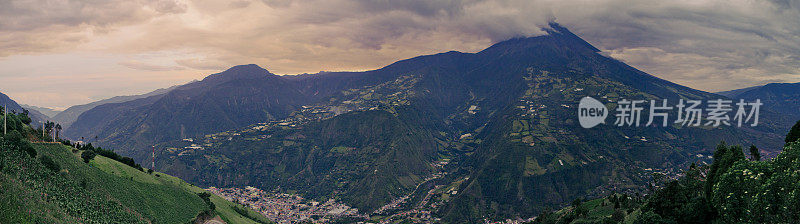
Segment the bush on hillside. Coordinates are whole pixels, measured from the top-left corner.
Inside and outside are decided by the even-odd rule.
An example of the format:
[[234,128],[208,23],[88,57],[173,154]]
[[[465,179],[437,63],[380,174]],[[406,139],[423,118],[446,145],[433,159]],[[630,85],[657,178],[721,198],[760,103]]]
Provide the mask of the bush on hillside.
[[202,193],[198,193],[198,196],[209,206],[209,210],[215,210],[215,205],[214,203],[210,201],[210,193],[206,192],[200,192]]
[[71,145],[71,142],[67,141],[64,141],[63,144],[67,145],[72,146],[81,150],[90,151],[97,155],[100,155],[119,162],[134,168],[140,171],[145,172],[145,171],[141,165],[136,163],[135,160],[129,157],[123,157],[111,150],[104,149],[100,147],[95,148],[91,143],[84,145]]
[[87,163],[91,160],[96,156],[96,155],[97,154],[90,150],[85,150],[81,155],[81,157],[85,163]]
[[8,132],[8,134],[3,138],[12,146],[8,147],[11,148],[19,150],[27,153],[32,158],[34,158],[37,154],[36,150],[35,149],[31,143],[24,139],[24,138],[21,133],[16,130],[12,130]]
[[45,167],[54,172],[57,172],[61,170],[60,165],[53,161],[53,159],[46,155],[42,155],[39,159],[40,161]]

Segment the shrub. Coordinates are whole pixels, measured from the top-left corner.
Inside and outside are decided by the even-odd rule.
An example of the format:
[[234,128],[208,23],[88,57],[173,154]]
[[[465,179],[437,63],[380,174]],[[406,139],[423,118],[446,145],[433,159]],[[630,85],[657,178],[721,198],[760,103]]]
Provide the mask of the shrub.
[[26,152],[32,158],[36,158],[34,157],[38,154],[37,153],[35,149],[31,144],[31,143],[24,139],[21,133],[16,130],[12,130],[8,132],[9,133],[5,136],[5,140],[6,138],[10,144],[14,146],[13,148]]
[[100,155],[120,162],[136,169],[140,171],[145,172],[141,165],[135,163],[134,159],[133,159],[129,157],[123,157],[114,152],[110,150],[104,149],[100,147],[95,148],[91,146],[91,143],[83,147],[87,150],[92,151]]
[[755,161],[759,161],[761,160],[761,156],[759,150],[755,145],[751,145],[749,149],[751,156],[752,160]]
[[206,192],[197,193],[199,194],[197,195],[202,199],[203,199],[206,204],[208,205],[210,210],[215,210],[215,206],[213,202],[210,201],[210,193]]
[[95,157],[96,155],[93,151],[89,150],[85,151],[81,154],[81,157],[85,163],[87,163]]
[[60,170],[60,166],[56,163],[50,157],[46,155],[42,155],[39,159],[42,164],[47,168],[54,172],[58,172]]
[[31,158],[32,158],[36,157],[37,153],[36,149],[33,146],[30,142],[26,141],[22,141],[21,144],[20,146],[19,144],[20,149],[27,153]]

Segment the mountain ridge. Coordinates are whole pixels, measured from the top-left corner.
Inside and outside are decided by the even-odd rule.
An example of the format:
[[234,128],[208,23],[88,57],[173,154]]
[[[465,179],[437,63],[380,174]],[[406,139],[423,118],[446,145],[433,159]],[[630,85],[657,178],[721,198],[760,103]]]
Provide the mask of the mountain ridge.
[[[157,95],[160,95],[170,91],[177,86],[172,87],[158,89],[147,93],[138,95],[118,96],[113,97],[93,102],[87,104],[77,105],[71,106],[63,111],[62,111],[51,117],[55,122],[60,123],[67,130],[78,118],[81,114],[100,105],[111,103],[118,103],[125,102]],[[192,81],[191,83],[196,81]]]
[[43,114],[35,110],[31,111],[31,110],[26,109],[8,96],[1,92],[0,93],[0,107],[8,107],[8,112],[12,113],[22,113],[28,110],[29,116],[32,120],[31,124],[36,125],[43,123],[51,119]]
[[26,109],[30,110],[34,110],[49,118],[51,118],[63,111],[44,107],[40,107],[31,105],[24,104],[20,104],[20,106]]
[[764,104],[763,107],[772,109],[783,114],[789,115],[795,120],[800,119],[800,110],[796,109],[800,107],[800,83],[769,83],[769,84],[722,92],[719,93],[728,96],[734,99],[742,99],[750,101],[760,100]]
[[[152,144],[160,148],[158,168],[194,183],[210,186],[235,186],[238,181],[259,184],[266,189],[274,187],[319,197],[336,197],[368,211],[383,212],[380,205],[414,192],[436,192],[436,185],[419,186],[430,178],[455,181],[442,183],[457,193],[433,198],[438,202],[435,214],[450,222],[479,222],[519,216],[533,216],[548,206],[561,205],[576,197],[601,194],[613,189],[634,191],[647,180],[646,169],[657,169],[669,174],[686,163],[705,162],[719,140],[753,143],[767,150],[779,150],[782,138],[773,131],[789,128],[779,117],[765,117],[763,128],[742,127],[697,128],[676,126],[658,127],[615,127],[608,125],[586,130],[577,125],[574,108],[582,97],[594,96],[608,106],[621,99],[667,99],[673,103],[680,99],[711,100],[722,96],[689,88],[653,76],[614,59],[599,54],[598,49],[560,25],[552,24],[548,35],[513,39],[495,44],[477,53],[448,52],[405,59],[375,70],[360,72],[329,72],[293,77],[265,75],[271,73],[254,65],[238,66],[210,76],[202,81],[180,87],[159,98],[107,105],[88,111],[78,119],[82,129],[70,130],[72,136],[99,135],[98,144],[129,149],[119,153],[145,159]],[[373,121],[395,129],[412,131],[406,135],[368,125],[363,121]],[[328,134],[316,135],[317,127],[329,127]],[[414,142],[426,142],[424,149],[409,147]],[[408,169],[385,169],[397,165],[409,165]],[[369,143],[359,143],[361,139],[377,139]],[[421,152],[428,156],[402,156]],[[361,163],[346,158],[363,158]],[[422,207],[434,208],[432,201]],[[375,195],[373,201],[363,195]],[[249,70],[254,74],[238,74]]]

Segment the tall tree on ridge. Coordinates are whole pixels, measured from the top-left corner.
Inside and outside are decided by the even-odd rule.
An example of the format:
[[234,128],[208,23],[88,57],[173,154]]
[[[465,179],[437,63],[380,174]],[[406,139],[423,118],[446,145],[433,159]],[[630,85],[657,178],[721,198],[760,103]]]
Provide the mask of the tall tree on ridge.
[[761,157],[759,149],[754,145],[751,145],[749,149],[752,161],[760,161]]
[[55,127],[55,135],[56,139],[60,139],[59,136],[60,131],[62,130],[62,126],[60,124],[56,124]]
[[800,121],[798,121],[790,130],[785,139],[785,142],[788,143],[796,141],[799,139],[800,139]]

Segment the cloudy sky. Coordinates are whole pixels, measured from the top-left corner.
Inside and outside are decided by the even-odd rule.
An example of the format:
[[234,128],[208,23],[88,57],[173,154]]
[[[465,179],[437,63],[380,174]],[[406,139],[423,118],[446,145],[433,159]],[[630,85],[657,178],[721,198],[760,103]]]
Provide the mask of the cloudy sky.
[[394,61],[419,55],[450,51],[475,52],[510,37],[542,35],[541,26],[554,19],[608,54],[658,77],[705,91],[720,91],[773,82],[800,82],[800,0],[726,0],[644,0],[640,1],[602,0],[565,1],[507,0],[488,1],[468,0],[235,0],[2,0],[0,4],[0,90],[19,102],[43,107],[62,108],[119,95],[139,94],[201,78],[234,65],[255,63],[277,74],[314,73],[320,71],[365,70],[380,68]]

